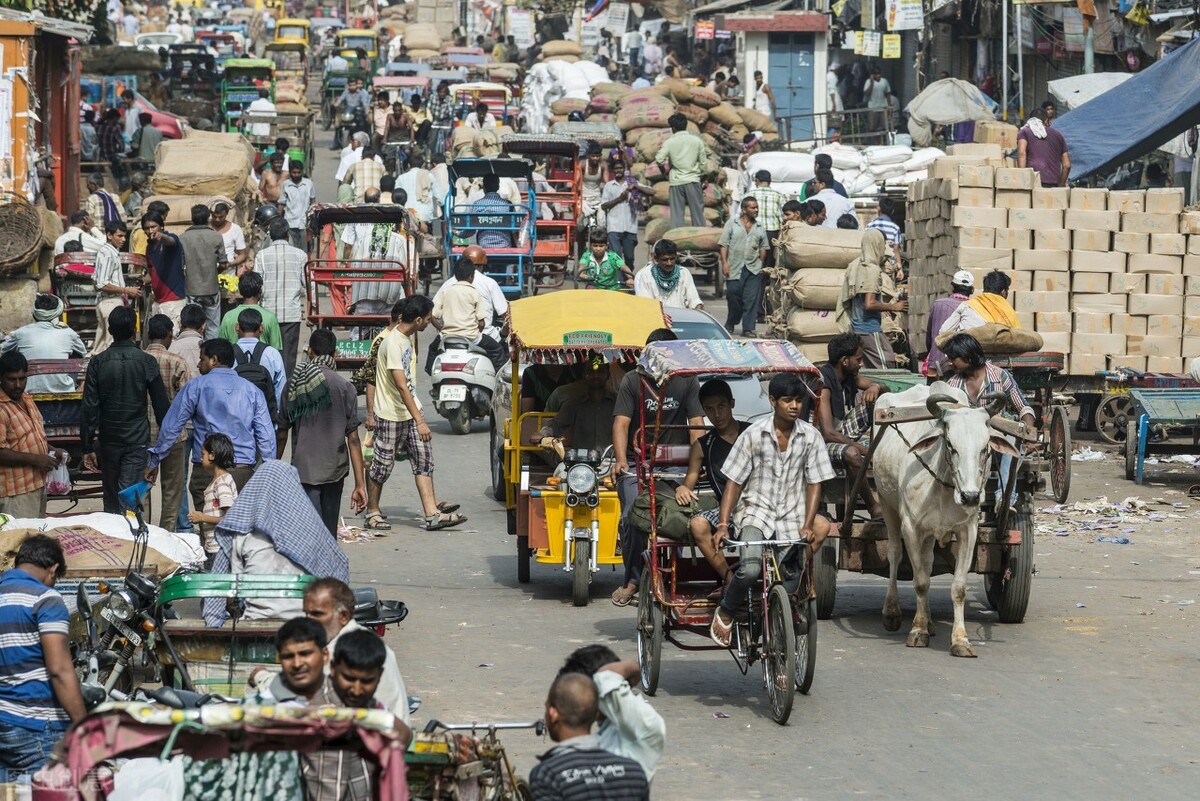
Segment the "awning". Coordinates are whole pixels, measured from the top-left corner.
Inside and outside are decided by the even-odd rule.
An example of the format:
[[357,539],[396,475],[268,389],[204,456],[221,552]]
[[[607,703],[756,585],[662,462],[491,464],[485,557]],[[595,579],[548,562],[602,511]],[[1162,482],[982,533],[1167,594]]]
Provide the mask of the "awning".
[[[744,6],[751,5],[755,0],[716,0],[691,10],[691,16],[697,16],[722,11],[726,11]],[[792,4],[793,0],[777,0],[777,1],[753,8],[754,13],[768,13],[780,10]]]
[[0,9],[0,19],[33,24],[39,30],[65,37],[74,38],[86,43],[91,39],[93,29],[91,25],[48,17],[40,13],[19,12],[8,9]]
[[600,353],[610,362],[631,361],[637,357],[651,332],[666,326],[662,304],[655,299],[602,290],[566,290],[513,301],[510,305],[511,342],[514,347],[525,352],[533,362],[573,363],[590,357],[593,352]]

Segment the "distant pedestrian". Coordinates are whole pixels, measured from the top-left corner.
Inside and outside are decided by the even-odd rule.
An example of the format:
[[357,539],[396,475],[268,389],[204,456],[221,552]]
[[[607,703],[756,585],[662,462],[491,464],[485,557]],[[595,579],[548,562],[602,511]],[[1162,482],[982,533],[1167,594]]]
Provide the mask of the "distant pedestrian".
[[127,231],[124,222],[107,222],[105,226],[106,243],[97,252],[94,265],[93,282],[97,290],[96,311],[96,332],[91,355],[96,356],[109,347],[113,340],[109,328],[109,318],[115,309],[124,308],[129,298],[139,299],[142,293],[139,287],[129,287],[125,285],[124,270],[119,251],[126,243]]
[[206,205],[198,204],[191,208],[191,226],[181,233],[179,237],[184,253],[185,285],[186,295],[189,303],[197,304],[204,310],[207,322],[205,337],[210,339],[217,336],[221,322],[221,297],[218,276],[225,268],[227,263],[225,246],[222,237],[209,226],[211,211]]
[[1037,170],[1043,187],[1067,186],[1071,167],[1067,143],[1062,133],[1057,129],[1048,125],[1046,121],[1046,112],[1042,109],[1037,109],[1017,134],[1017,165],[1021,168],[1029,167]]
[[0,512],[14,518],[42,519],[46,515],[46,475],[67,459],[67,451],[48,446],[42,415],[37,406],[26,392],[28,361],[19,351],[8,351],[0,355],[0,448],[6,456],[0,464]]
[[726,278],[726,292],[728,300],[728,309],[725,327],[731,334],[740,320],[742,336],[755,337],[755,332],[762,280],[763,263],[767,250],[767,235],[758,222],[758,200],[752,195],[747,195],[741,201],[741,216],[728,220],[721,235],[719,252],[722,272]]
[[[88,351],[79,335],[62,320],[64,309],[63,301],[54,295],[40,294],[35,298],[33,313],[34,323],[23,326],[10,333],[0,348],[3,352],[18,351],[29,360],[82,358]],[[77,390],[75,375],[70,372],[64,371],[29,377],[26,389],[30,393],[59,392],[73,392]]]
[[263,283],[262,307],[276,316],[282,340],[280,350],[284,360],[286,374],[290,376],[295,367],[300,339],[300,329],[304,319],[306,293],[305,270],[307,257],[304,251],[289,244],[289,224],[285,218],[275,218],[268,226],[272,244],[255,255],[254,272],[261,275]]
[[[167,396],[168,402],[172,402],[191,376],[187,365],[182,357],[169,351],[173,338],[171,319],[159,313],[151,317],[146,324],[149,343],[144,350],[157,363]],[[167,531],[176,531],[179,507],[184,498],[185,476],[187,457],[186,449],[187,433],[184,432],[162,462],[161,502],[159,526]],[[151,425],[151,440],[157,439],[158,425]]]
[[692,226],[705,226],[703,196],[701,181],[709,156],[709,150],[703,139],[687,130],[688,119],[678,112],[669,116],[668,123],[673,133],[660,150],[655,158],[655,162],[666,171],[669,184],[669,203],[672,229],[683,226],[684,209],[689,210]]
[[159,212],[148,212],[142,217],[141,227],[147,238],[147,248],[146,255],[149,263],[150,283],[154,301],[152,312],[169,318],[174,329],[178,329],[180,313],[186,302],[184,251],[179,237],[165,229],[165,220]]
[[[180,332],[173,338],[167,351],[182,358],[189,380],[199,377],[200,347],[204,340],[207,321],[205,309],[197,304],[189,303],[180,313]],[[182,435],[184,440],[182,474],[182,485],[187,487],[191,462],[190,457],[193,447],[194,431],[192,425],[188,422]],[[189,533],[194,529],[188,518],[190,507],[190,496],[186,492],[181,496],[175,531]]]
[[261,305],[264,288],[263,276],[255,272],[246,272],[238,278],[238,289],[241,296],[241,303],[225,313],[220,322],[219,337],[235,344],[239,337],[237,330],[238,321],[242,312],[248,309],[253,309],[261,315],[263,330],[262,340],[270,346],[278,350],[282,347],[282,336],[277,318],[273,313]]
[[308,211],[316,199],[315,187],[310,178],[304,177],[304,164],[298,160],[291,160],[288,166],[289,178],[283,184],[281,197],[284,213],[289,229],[289,241],[292,246],[304,250],[306,241],[305,233]]

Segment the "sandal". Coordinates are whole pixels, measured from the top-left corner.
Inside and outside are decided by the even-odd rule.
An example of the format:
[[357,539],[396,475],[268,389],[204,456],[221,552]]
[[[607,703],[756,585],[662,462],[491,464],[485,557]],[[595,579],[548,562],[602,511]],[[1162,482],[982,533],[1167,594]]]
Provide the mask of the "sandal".
[[461,504],[444,502],[438,502],[436,507],[440,513],[449,514],[455,512],[461,508]]
[[467,518],[463,515],[458,513],[439,513],[426,517],[426,531],[434,531],[452,527],[460,524],[466,522]]
[[380,513],[376,512],[367,515],[365,521],[364,528],[368,530],[384,531],[391,530],[391,526],[387,521],[386,517]]
[[620,587],[611,595],[611,601],[615,606],[622,607],[628,606],[632,602],[638,591],[636,587],[632,588]]
[[720,607],[714,613],[712,622],[710,628],[710,638],[718,645],[725,648],[730,647],[733,624],[732,618],[727,622],[723,620]]

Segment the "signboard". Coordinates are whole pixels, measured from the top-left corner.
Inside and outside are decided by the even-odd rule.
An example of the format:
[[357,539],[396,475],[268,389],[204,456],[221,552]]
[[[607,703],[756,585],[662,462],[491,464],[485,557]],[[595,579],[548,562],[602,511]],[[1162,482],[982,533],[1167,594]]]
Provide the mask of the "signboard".
[[863,55],[864,39],[864,31],[853,31],[853,50],[856,55]]
[[732,38],[732,30],[725,30],[719,29],[715,31],[715,38],[718,40],[726,40]]
[[596,348],[609,347],[613,344],[613,335],[609,332],[590,330],[582,330],[563,333],[563,347],[592,347]]
[[882,33],[878,31],[865,31],[864,36],[862,50],[863,55],[870,57],[880,57],[882,48]]
[[908,30],[918,30],[922,28],[924,23],[922,0],[887,0],[887,30],[891,31]]
[[711,20],[698,20],[695,24],[695,34],[694,36],[696,40],[710,40],[715,38],[715,22]]
[[601,29],[607,29],[618,43],[628,26],[629,5],[622,3],[611,3],[592,20],[583,22],[581,45],[586,48],[595,47],[600,38],[599,33]]
[[524,9],[510,8],[507,13],[508,21],[508,33],[513,36],[518,49],[526,50],[534,45],[534,36],[532,12]]
[[885,34],[882,38],[882,58],[887,59],[899,59],[901,56],[901,34]]

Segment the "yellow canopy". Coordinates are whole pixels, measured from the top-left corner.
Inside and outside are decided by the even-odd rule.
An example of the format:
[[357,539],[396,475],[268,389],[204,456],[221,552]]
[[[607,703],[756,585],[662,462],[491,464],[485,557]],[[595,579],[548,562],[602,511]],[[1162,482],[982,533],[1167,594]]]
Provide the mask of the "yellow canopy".
[[533,361],[573,362],[591,352],[602,352],[610,362],[635,360],[651,331],[667,326],[662,305],[658,300],[603,290],[567,290],[517,300],[510,303],[511,341],[513,347],[529,354]]

